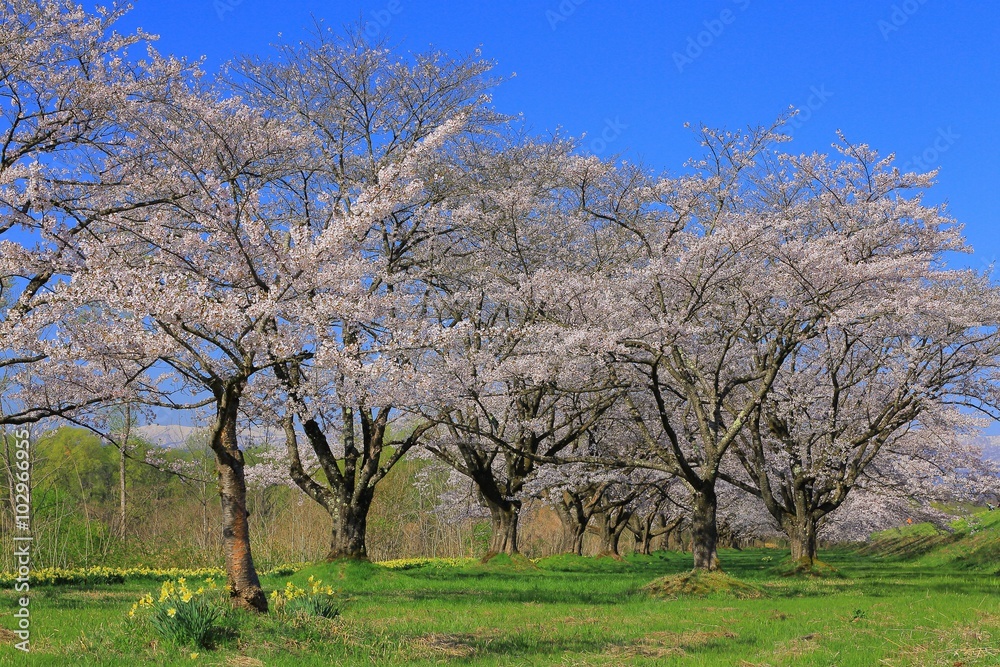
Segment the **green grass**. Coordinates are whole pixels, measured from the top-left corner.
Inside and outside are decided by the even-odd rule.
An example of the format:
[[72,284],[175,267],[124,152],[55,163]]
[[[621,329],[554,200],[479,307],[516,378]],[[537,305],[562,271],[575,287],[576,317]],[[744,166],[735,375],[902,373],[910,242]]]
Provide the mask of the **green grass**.
[[[265,577],[265,589],[283,588],[288,580],[305,588],[311,575],[339,590],[341,615],[333,619],[253,615],[231,612],[218,647],[191,659],[191,651],[160,642],[145,621],[128,620],[127,611],[141,594],[158,590],[158,582],[131,580],[118,584],[49,586],[32,591],[32,653],[28,659],[8,645],[0,647],[0,665],[215,665],[235,667],[321,665],[670,665],[809,666],[940,665],[968,667],[1000,664],[1000,562],[987,556],[1000,541],[1000,519],[982,515],[945,539],[921,526],[877,536],[886,553],[845,549],[823,552],[822,559],[841,574],[836,577],[782,577],[775,571],[787,552],[772,550],[725,551],[720,555],[727,574],[763,593],[750,598],[725,592],[659,597],[642,589],[657,578],[685,573],[691,567],[689,554],[666,553],[618,560],[558,556],[527,566],[522,562],[431,562],[395,569],[355,562],[312,565],[290,576]],[[0,596],[4,627],[11,627],[15,596],[9,589]],[[927,537],[939,542],[925,549]]]
[[1000,573],[1000,511],[978,513],[953,522],[947,530],[940,530],[930,524],[917,524],[876,534],[865,552],[894,557],[928,567],[941,567],[979,571],[995,575]]

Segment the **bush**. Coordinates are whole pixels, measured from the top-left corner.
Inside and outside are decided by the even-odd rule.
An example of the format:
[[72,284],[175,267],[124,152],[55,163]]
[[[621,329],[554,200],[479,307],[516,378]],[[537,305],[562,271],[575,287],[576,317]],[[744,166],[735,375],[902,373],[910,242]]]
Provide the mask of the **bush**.
[[340,613],[334,597],[323,593],[298,597],[288,602],[284,609],[286,613],[321,617],[331,619],[335,617]]
[[283,590],[274,590],[271,595],[271,607],[274,611],[291,615],[297,614],[333,618],[340,614],[332,587],[323,585],[320,580],[311,575],[308,580],[310,590],[306,590],[288,582]]
[[140,609],[146,608],[150,610],[149,623],[162,638],[179,645],[191,645],[203,648],[211,648],[215,636],[220,629],[219,622],[222,616],[222,611],[219,604],[209,599],[210,591],[217,589],[214,580],[210,579],[195,591],[191,591],[183,577],[175,581],[163,581],[159,597],[154,603],[152,594],[148,594],[134,604],[128,615],[133,618]]

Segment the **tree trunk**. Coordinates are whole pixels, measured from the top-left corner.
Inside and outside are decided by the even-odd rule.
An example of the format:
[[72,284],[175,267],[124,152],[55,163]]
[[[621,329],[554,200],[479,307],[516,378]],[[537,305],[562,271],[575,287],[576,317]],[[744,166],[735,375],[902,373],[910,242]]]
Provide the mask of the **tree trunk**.
[[668,526],[663,536],[664,546],[665,549],[675,551],[685,551],[682,525],[683,521],[679,521]]
[[519,507],[516,503],[506,503],[502,506],[487,502],[491,513],[492,533],[489,550],[487,558],[497,554],[504,553],[510,555],[518,554],[518,533]]
[[555,504],[555,510],[560,519],[563,532],[560,547],[560,553],[567,553],[577,555],[582,555],[583,543],[588,521],[584,520],[590,518],[582,514],[575,505],[575,501],[565,496],[569,495],[564,493],[564,498],[559,502]]
[[602,546],[599,556],[610,556],[617,559],[621,559],[620,548],[620,539],[628,524],[630,513],[619,507],[607,510],[601,514],[599,525]]
[[127,538],[127,505],[126,468],[126,451],[124,443],[120,452],[119,468],[120,484],[119,493],[120,497],[119,520],[120,538],[124,544]]
[[205,549],[207,549],[210,541],[210,534],[208,514],[208,505],[207,482],[202,482],[202,527],[203,545]]
[[364,489],[359,498],[354,502],[350,499],[346,499],[340,504],[338,513],[333,516],[333,525],[330,552],[326,555],[328,561],[339,559],[359,559],[364,560],[368,558],[366,546],[367,519],[373,495],[373,488]]
[[639,530],[636,534],[637,542],[636,546],[638,551],[643,555],[650,555],[653,551],[653,542],[654,538],[662,535],[665,524],[663,517],[659,513],[652,515],[648,515],[639,519]]
[[237,421],[239,397],[239,388],[228,388],[219,398],[217,424],[211,444],[216,457],[223,525],[222,533],[228,584],[233,605],[261,612],[267,612],[268,604],[254,565],[251,551],[243,454],[237,443]]
[[714,487],[707,486],[693,494],[694,505],[691,520],[692,549],[694,565],[694,569],[712,571],[721,570],[717,553],[718,536],[717,515],[717,499]]
[[601,522],[602,528],[603,529],[601,533],[602,541],[601,555],[608,556],[615,558],[621,558],[620,549],[620,539],[622,531],[615,529],[610,521],[605,520]]
[[119,494],[120,498],[119,517],[119,523],[120,537],[124,545],[127,538],[127,485],[126,468],[128,448],[132,423],[132,419],[131,404],[126,404],[123,415],[123,425],[121,442],[120,446],[119,469]]
[[817,560],[817,535],[816,522],[809,516],[792,518],[786,526],[786,531],[790,540],[792,560],[811,565]]

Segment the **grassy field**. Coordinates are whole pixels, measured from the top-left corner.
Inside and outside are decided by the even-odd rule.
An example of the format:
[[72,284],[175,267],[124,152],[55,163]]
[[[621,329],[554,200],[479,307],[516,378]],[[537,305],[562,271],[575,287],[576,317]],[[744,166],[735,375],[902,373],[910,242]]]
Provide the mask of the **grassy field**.
[[[265,589],[282,589],[289,580],[304,587],[311,575],[336,588],[341,614],[335,618],[272,615],[264,617],[232,612],[223,620],[229,629],[212,651],[174,645],[159,639],[146,620],[128,618],[128,610],[142,594],[159,590],[159,582],[134,579],[121,584],[48,586],[32,591],[32,653],[28,657],[13,649],[7,635],[0,650],[0,664],[75,665],[292,665],[785,665],[806,666],[945,665],[953,667],[1000,664],[1000,511],[958,525],[954,533],[940,534],[921,526],[880,535],[869,549],[829,551],[821,555],[839,574],[821,578],[782,577],[777,571],[786,552],[774,550],[725,551],[721,557],[727,573],[746,583],[753,597],[716,594],[658,598],[642,589],[658,577],[683,573],[691,563],[687,554],[665,553],[625,560],[555,557],[532,563],[499,559],[485,565],[471,561],[431,561],[394,569],[359,562],[312,565],[290,576],[265,578]],[[14,593],[3,592],[4,628],[13,626]]]

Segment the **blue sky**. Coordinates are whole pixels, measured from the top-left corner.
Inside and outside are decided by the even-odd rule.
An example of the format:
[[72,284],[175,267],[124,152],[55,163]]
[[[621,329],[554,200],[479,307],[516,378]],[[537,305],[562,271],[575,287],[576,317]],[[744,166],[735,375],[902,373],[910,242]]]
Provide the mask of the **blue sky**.
[[828,152],[839,128],[851,141],[867,143],[917,168],[940,168],[939,184],[930,194],[931,201],[947,202],[953,215],[963,222],[976,254],[953,259],[958,264],[983,268],[1000,256],[1000,121],[1000,3],[933,0],[847,0],[823,3],[791,3],[774,0],[714,0],[707,2],[675,2],[584,0],[476,0],[464,3],[391,0],[321,2],[317,0],[138,0],[126,23],[160,35],[161,51],[193,57],[205,56],[209,72],[238,53],[267,54],[271,42],[301,38],[315,16],[335,28],[363,19],[372,35],[386,35],[403,50],[420,51],[430,46],[464,53],[480,47],[506,81],[495,91],[494,102],[502,112],[523,112],[530,127],[540,132],[561,128],[572,135],[587,133],[586,148],[600,154],[623,153],[661,169],[681,170],[683,162],[699,150],[685,122],[732,128],[769,123],[792,104],[801,109],[789,150]]

